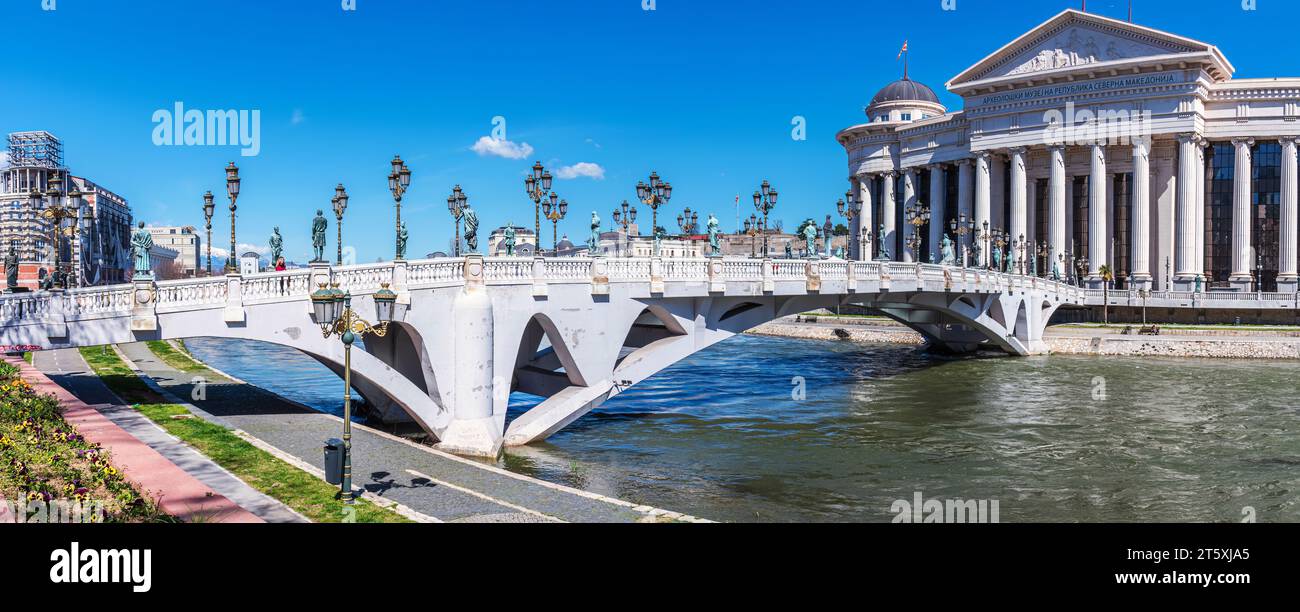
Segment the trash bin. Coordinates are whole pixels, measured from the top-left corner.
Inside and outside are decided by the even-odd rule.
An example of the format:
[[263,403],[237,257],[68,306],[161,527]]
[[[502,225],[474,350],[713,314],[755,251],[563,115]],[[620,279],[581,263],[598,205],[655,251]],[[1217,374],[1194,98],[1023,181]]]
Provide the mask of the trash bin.
[[339,485],[342,483],[344,456],[344,442],[336,438],[331,438],[325,442],[324,451],[324,466],[325,478],[328,483],[332,485]]

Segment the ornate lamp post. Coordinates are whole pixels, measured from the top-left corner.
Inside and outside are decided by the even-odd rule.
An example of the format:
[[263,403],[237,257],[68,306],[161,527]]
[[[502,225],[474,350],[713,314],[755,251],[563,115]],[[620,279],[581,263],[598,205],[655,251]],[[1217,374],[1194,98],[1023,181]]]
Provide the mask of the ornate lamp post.
[[[538,242],[537,247],[540,255],[540,237],[541,201],[548,198],[552,185],[553,177],[538,160],[532,168],[532,173],[525,178],[525,184],[526,192],[535,205],[535,237]],[[553,204],[554,206],[554,198],[550,198]]]
[[1076,264],[1076,273],[1075,280],[1082,288],[1086,273],[1089,269],[1089,262],[1087,257],[1083,257],[1078,260]]
[[[1000,229],[993,229],[993,245],[999,253],[1005,253],[1010,243],[1010,238],[1004,230]],[[1001,266],[1002,269],[995,270],[1001,272],[1005,271],[1007,266],[1006,255],[1003,255],[1003,260]]]
[[968,249],[964,239],[968,235],[974,233],[974,220],[967,218],[966,213],[961,213],[957,218],[950,222],[950,228],[957,237],[958,241],[962,247],[962,268],[967,267]]
[[984,221],[982,225],[982,229],[977,232],[976,238],[983,246],[983,257],[985,260],[984,265],[985,269],[991,269],[992,265],[992,240],[993,236],[990,232],[990,226],[988,221]]
[[1021,275],[1025,275],[1025,260],[1028,249],[1025,237],[1022,233],[1012,243],[1012,247],[1013,251],[1016,255],[1016,272]]
[[[63,221],[67,219],[78,219],[80,211],[64,205],[64,199],[65,195],[62,188],[62,179],[56,175],[48,180],[48,188],[45,195],[49,200],[49,204],[40,214],[51,223],[51,229],[52,238],[51,245],[54,252],[53,263],[53,283],[64,289],[68,288],[68,275],[63,271],[62,251]],[[75,190],[66,195],[71,197]]]
[[678,215],[677,220],[680,230],[686,235],[692,235],[698,227],[698,212],[693,212],[688,206],[682,214]]
[[467,204],[467,198],[460,185],[455,185],[452,192],[447,199],[448,209],[454,220],[455,230],[455,237],[453,253],[454,257],[460,257],[460,225],[463,215],[463,211]]
[[909,248],[918,262],[923,261],[918,251],[922,243],[921,231],[923,227],[927,226],[930,222],[931,214],[930,208],[919,201],[916,205],[908,209],[907,214],[907,223],[913,226],[913,230],[907,241]]
[[761,230],[763,234],[763,249],[762,253],[765,258],[769,256],[769,245],[768,236],[766,230],[769,226],[768,221],[768,214],[777,206],[778,193],[776,189],[772,187],[768,181],[764,180],[760,186],[760,190],[755,192],[753,196],[754,204],[757,211],[762,214],[762,219]]
[[[670,183],[661,180],[657,172],[652,171],[649,177],[649,184],[639,181],[636,187],[637,196],[640,201],[652,209],[652,236],[657,235],[657,207],[668,203],[672,194],[672,187]],[[657,250],[653,255],[658,256]]]
[[559,197],[553,192],[549,194],[549,200],[542,203],[542,211],[544,216],[553,223],[553,256],[558,257],[558,252],[557,229],[558,221],[563,219],[567,214],[568,206],[567,201],[561,199],[557,205],[554,201]]
[[[836,206],[837,212],[845,218],[850,227],[854,227],[854,221],[861,213],[861,204],[854,195],[851,189],[845,193],[845,198],[837,201]],[[865,248],[863,245],[863,237],[859,231],[859,259],[868,259],[865,255]]]
[[340,291],[335,284],[328,290],[323,283],[311,296],[314,320],[320,327],[324,337],[339,336],[345,348],[345,383],[343,423],[344,459],[340,497],[345,504],[353,504],[351,481],[351,372],[350,350],[358,335],[372,334],[378,337],[385,336],[393,316],[397,295],[384,283],[381,288],[373,297],[379,324],[373,325],[360,317],[351,309],[351,294]]
[[[1046,277],[1049,272],[1049,259],[1050,249],[1046,241],[1037,244],[1036,256],[1034,266],[1034,276]],[[1040,271],[1038,265],[1040,260],[1044,264]]]
[[212,235],[211,231],[212,225],[212,220],[215,210],[214,195],[208,190],[203,197],[204,202],[203,207],[203,211],[205,219],[206,239],[206,244],[207,274],[210,278],[212,274],[211,247]]
[[227,273],[233,274],[238,271],[236,261],[236,219],[237,201],[240,191],[241,180],[239,176],[239,168],[231,161],[226,168],[227,191],[230,202],[229,208],[231,216],[230,250],[228,254]]
[[388,180],[389,188],[395,202],[396,219],[395,226],[395,259],[401,259],[401,235],[402,225],[400,213],[401,202],[405,192],[409,187],[412,173],[399,156],[395,155],[394,159],[390,162],[391,170]]
[[613,212],[614,223],[622,225],[627,247],[628,256],[631,256],[629,226],[629,224],[635,222],[637,214],[637,210],[634,206],[630,206],[628,202],[624,200],[621,205],[621,209],[616,207]]
[[[343,265],[342,252],[342,231],[343,217],[346,210],[349,198],[344,187],[341,183],[336,186],[335,194],[332,200],[333,210],[336,216],[337,242],[337,265]],[[278,262],[272,262],[273,268]]]
[[751,214],[749,218],[744,221],[744,232],[751,237],[751,258],[756,258],[757,235],[762,232],[762,220],[758,219],[755,214]]

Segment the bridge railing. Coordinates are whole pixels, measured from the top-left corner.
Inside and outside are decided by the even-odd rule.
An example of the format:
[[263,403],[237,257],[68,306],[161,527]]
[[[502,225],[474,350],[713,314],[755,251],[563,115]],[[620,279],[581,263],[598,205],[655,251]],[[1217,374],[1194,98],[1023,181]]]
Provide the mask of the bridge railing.
[[421,288],[459,283],[464,280],[464,258],[443,258],[412,261],[407,264],[407,285],[412,288]]

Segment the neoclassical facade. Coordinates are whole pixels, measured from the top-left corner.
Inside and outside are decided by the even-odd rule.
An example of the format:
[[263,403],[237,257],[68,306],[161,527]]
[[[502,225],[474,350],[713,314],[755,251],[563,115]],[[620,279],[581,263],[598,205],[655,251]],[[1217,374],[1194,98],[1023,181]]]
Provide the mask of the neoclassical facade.
[[[852,242],[873,257],[907,261],[936,261],[944,235],[951,235],[975,263],[987,263],[990,251],[985,229],[1018,245],[1016,261],[1027,273],[1068,275],[1076,269],[1091,286],[1101,286],[1103,266],[1113,274],[1115,286],[1136,289],[1292,292],[1297,290],[1298,217],[1297,212],[1297,142],[1300,138],[1300,78],[1233,79],[1234,67],[1214,45],[1101,16],[1067,9],[948,81],[946,88],[964,99],[962,111],[947,112],[931,89],[906,77],[881,90],[866,109],[868,122],[842,130],[836,137],[847,150],[852,186],[863,205]],[[913,239],[909,211],[929,208],[931,222]],[[961,218],[974,230],[963,235],[952,228]]]

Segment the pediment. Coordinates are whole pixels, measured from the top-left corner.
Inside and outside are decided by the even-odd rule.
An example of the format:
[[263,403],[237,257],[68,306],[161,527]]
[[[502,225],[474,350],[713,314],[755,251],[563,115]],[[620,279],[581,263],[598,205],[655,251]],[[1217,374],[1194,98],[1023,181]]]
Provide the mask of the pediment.
[[965,71],[948,83],[949,89],[976,82],[1011,80],[1053,72],[1067,72],[1092,66],[1130,64],[1149,57],[1164,62],[1179,60],[1183,55],[1193,62],[1208,62],[1216,64],[1220,73],[1230,76],[1233,68],[1214,46],[1130,23],[1068,9],[1022,36]]

